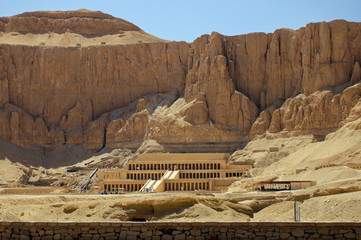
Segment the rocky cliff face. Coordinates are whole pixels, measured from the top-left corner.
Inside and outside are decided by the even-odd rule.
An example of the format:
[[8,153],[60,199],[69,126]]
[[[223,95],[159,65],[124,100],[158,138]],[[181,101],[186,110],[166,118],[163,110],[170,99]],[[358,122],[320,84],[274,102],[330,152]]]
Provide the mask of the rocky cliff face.
[[116,18],[110,15],[100,12],[90,11],[83,9],[76,11],[57,11],[47,12],[43,11],[35,12],[29,12],[13,16],[14,17],[4,17],[0,18],[0,31],[3,32],[37,33],[46,33],[51,32],[60,33],[71,32],[86,35],[99,35],[116,34],[125,31],[140,31],[141,29],[133,24],[122,19]]
[[283,29],[277,30],[272,34],[256,33],[226,38],[227,55],[235,64],[233,77],[237,90],[246,94],[262,109],[271,106],[277,99],[291,97],[299,93],[309,94],[328,86],[332,87],[341,85],[349,81],[354,69],[356,62],[360,62],[361,52],[358,46],[361,40],[361,25],[357,23],[350,23],[340,20],[327,23],[312,23],[298,30]]
[[[161,92],[166,92],[174,89],[183,92],[187,55],[181,53],[188,51],[188,45],[184,43],[156,43],[125,46],[102,46],[90,48],[51,48],[35,46],[24,46],[2,45],[0,54],[2,75],[0,82],[0,88],[2,93],[0,97],[0,105],[10,103],[22,109],[28,115],[28,119],[39,118],[49,126],[56,126],[59,130],[57,134],[66,133],[66,143],[78,144],[83,142],[81,129],[86,128],[89,122],[97,118],[103,113],[126,105],[137,98],[144,95]],[[36,126],[24,131],[32,131],[34,141],[29,141],[30,144],[43,145],[44,141],[48,144],[59,143],[52,137],[47,140],[34,140],[47,133]],[[6,117],[8,113],[4,110],[3,124],[10,125],[11,119]],[[10,140],[15,143],[19,141]]]
[[[188,51],[188,45],[184,43],[155,43],[151,44],[135,44],[128,46],[102,46],[83,48],[71,48],[7,45],[2,45],[0,55],[1,63],[1,79],[0,88],[4,94],[0,98],[0,105],[9,102],[20,107],[33,116],[42,116],[47,122],[58,124],[66,113],[74,107],[80,109],[76,106],[78,102],[85,102],[90,119],[99,117],[102,113],[127,105],[138,97],[152,93],[165,92],[175,89],[183,92],[186,69],[187,54],[181,54]],[[83,126],[90,122],[84,119]]]
[[337,129],[345,119],[349,117],[353,108],[357,105],[360,100],[361,92],[361,84],[359,83],[345,89],[342,93],[336,94],[332,90],[317,91],[307,96],[304,94],[300,94],[293,98],[287,99],[281,107],[277,109],[272,106],[261,113],[252,127],[250,134],[261,134],[267,131],[270,133],[277,133],[283,131],[290,132],[307,133],[325,135]]
[[[240,142],[260,134],[275,134],[283,132],[326,134],[348,123],[357,112],[360,95],[359,82],[361,78],[360,62],[361,58],[361,24],[338,20],[327,23],[312,23],[298,30],[281,29],[269,34],[257,33],[229,37],[214,33],[202,36],[190,44],[183,42],[168,42],[95,45],[86,47],[76,46],[25,46],[10,42],[0,43],[0,138],[25,147],[32,145],[60,147],[65,144],[70,146],[82,144],[85,148],[92,149],[127,147],[138,147],[143,140],[154,139],[161,143]],[[60,34],[68,31],[83,35],[94,36],[129,31],[142,32],[139,28],[125,21],[98,12],[76,11],[72,12],[42,12],[28,13],[6,18],[0,18],[0,32],[40,33],[52,31]]]

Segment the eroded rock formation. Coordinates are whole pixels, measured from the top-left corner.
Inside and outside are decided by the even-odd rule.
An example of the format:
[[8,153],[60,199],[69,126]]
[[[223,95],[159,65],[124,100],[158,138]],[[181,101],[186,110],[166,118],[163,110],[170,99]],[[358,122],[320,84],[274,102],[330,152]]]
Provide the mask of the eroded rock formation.
[[331,90],[317,91],[307,96],[304,94],[300,94],[293,98],[287,99],[280,109],[275,109],[271,107],[262,112],[252,127],[251,133],[255,134],[263,133],[268,130],[271,133],[276,133],[282,131],[303,131],[311,133],[319,131],[320,133],[325,135],[330,132],[338,128],[341,122],[345,120],[349,115],[351,110],[359,101],[361,93],[361,85],[360,83],[347,88],[340,94],[334,94]]
[[141,29],[133,24],[122,19],[116,18],[110,15],[97,11],[89,11],[85,9],[83,9],[76,11],[57,11],[47,12],[43,11],[33,12],[28,12],[10,17],[4,17],[0,18],[0,31],[3,32],[37,33],[45,33],[52,32],[59,33],[72,32],[84,35],[91,35],[114,34],[119,33],[122,31],[140,31]]
[[356,62],[360,62],[361,52],[358,46],[361,40],[361,24],[338,20],[327,23],[312,23],[298,30],[283,29],[277,30],[272,34],[255,33],[225,38],[229,59],[235,62],[234,77],[236,89],[250,97],[262,109],[272,105],[278,98],[287,98],[299,93],[309,94],[328,86],[334,87],[349,82]]
[[116,108],[125,106],[138,97],[149,94],[169,91],[173,89],[183,91],[187,57],[180,52],[188,52],[188,45],[184,43],[156,43],[152,44],[135,44],[127,46],[100,46],[85,48],[70,48],[31,46],[1,45],[0,59],[3,64],[0,68],[3,72],[0,87],[5,94],[0,96],[0,104],[9,102],[21,108],[34,116],[42,116],[47,122],[58,124],[63,116],[80,101],[91,101],[92,114],[91,118],[95,119],[105,112],[110,111]]
[[[71,146],[83,144],[84,148],[98,150],[104,147],[111,148],[125,147],[138,148],[144,140],[154,140],[160,143],[205,143],[240,142],[259,134],[276,134],[280,132],[306,132],[326,134],[342,126],[349,126],[359,115],[361,68],[361,24],[338,20],[332,22],[312,23],[298,30],[281,29],[269,34],[257,33],[228,37],[216,33],[201,36],[192,43],[159,41],[151,43],[131,42],[127,44],[114,42],[110,45],[96,44],[87,47],[77,46],[20,45],[0,39],[0,138],[25,147],[33,145],[58,147],[65,144]],[[82,10],[70,12],[43,12],[25,13],[12,17],[0,18],[0,32],[22,34],[26,33],[41,34],[52,32],[59,34],[70,32],[90,37],[128,32],[139,32],[149,36],[133,24],[99,12]]]
[[[225,57],[224,46],[224,42],[222,36],[214,32],[211,36],[205,35],[195,41],[192,45],[186,82],[185,98],[188,102],[197,99],[198,106],[203,101],[207,102],[209,118],[213,120],[216,124],[220,124],[222,128],[235,130],[239,130],[242,135],[247,135],[256,117],[258,109],[254,103],[246,96],[236,90],[230,74],[234,66],[233,62]],[[204,95],[204,100],[198,97]]]

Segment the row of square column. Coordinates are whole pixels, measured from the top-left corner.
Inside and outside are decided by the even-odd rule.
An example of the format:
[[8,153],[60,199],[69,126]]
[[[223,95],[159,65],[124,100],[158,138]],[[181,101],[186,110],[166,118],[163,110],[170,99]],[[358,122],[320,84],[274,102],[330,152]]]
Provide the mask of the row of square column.
[[231,173],[226,173],[226,177],[228,178],[229,177],[241,177],[242,175],[242,173],[240,172],[229,172]]
[[[175,183],[166,183],[165,186],[165,191],[186,191],[205,190],[210,190],[209,187],[209,182],[177,182]],[[142,184],[104,184],[104,190],[107,190],[108,193],[114,193],[116,194],[125,191],[129,192],[141,190]]]
[[[184,172],[179,175],[181,179],[192,179],[213,178],[220,178],[220,172],[199,172],[195,173],[189,172]],[[159,180],[165,174],[161,173],[128,173],[127,175],[127,179],[138,180],[146,180],[150,179],[155,180]],[[239,172],[233,172],[229,173],[226,173],[226,177],[241,177],[243,173]]]
[[142,185],[143,184],[104,184],[104,189],[105,189],[110,193],[118,193],[124,191],[137,191],[141,189]]
[[209,182],[177,182],[175,183],[166,183],[165,186],[165,191],[187,191],[204,190],[210,190],[209,187]]
[[128,166],[128,170],[206,170],[221,169],[221,164],[219,163],[190,163],[174,164],[170,163],[172,164],[129,164]]
[[127,179],[138,180],[146,180],[150,179],[155,180],[161,179],[161,177],[165,174],[161,173],[128,173],[127,175]]
[[180,178],[183,179],[191,179],[208,178],[220,178],[220,173],[218,172],[204,172],[190,173],[184,172],[186,173],[180,173]]

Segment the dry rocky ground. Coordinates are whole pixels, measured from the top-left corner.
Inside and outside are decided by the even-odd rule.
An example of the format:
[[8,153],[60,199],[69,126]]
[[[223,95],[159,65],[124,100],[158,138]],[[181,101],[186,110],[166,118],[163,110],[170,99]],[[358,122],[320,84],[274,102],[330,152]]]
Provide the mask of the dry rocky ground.
[[[22,186],[29,190],[10,191],[0,194],[1,202],[0,208],[1,216],[1,221],[119,221],[136,220],[159,221],[293,221],[293,201],[300,201],[301,215],[302,221],[360,221],[361,187],[361,170],[353,169],[344,165],[351,162],[360,162],[359,145],[361,138],[361,132],[350,132],[350,134],[336,140],[328,139],[322,142],[315,142],[312,136],[306,136],[287,138],[267,139],[263,138],[252,141],[243,149],[232,156],[231,161],[241,161],[245,159],[253,159],[255,168],[249,173],[252,175],[232,184],[227,193],[184,193],[126,194],[116,195],[80,194],[76,191],[86,180],[91,170],[81,173],[66,173],[65,168],[40,168],[32,171],[30,179],[39,179],[39,175],[47,179],[55,179],[52,184],[63,188],[54,187],[34,196],[31,187],[20,183],[19,176],[24,175],[29,176],[29,169],[20,163],[12,163],[8,160],[1,160],[2,177],[3,184],[12,182],[11,187]],[[317,185],[301,190],[273,192],[254,192],[252,183],[259,180],[272,179],[278,179],[289,180],[308,180],[317,181]],[[92,162],[93,167],[106,164],[110,166],[121,166],[126,159],[134,155],[130,151],[114,150],[76,164],[85,167],[84,163]],[[158,152],[157,146],[154,142],[141,149]],[[281,147],[278,152],[271,152],[266,149],[277,146]],[[334,145],[347,144],[341,148],[334,149]],[[303,169],[297,175],[294,169]],[[350,158],[350,153],[355,156]]]

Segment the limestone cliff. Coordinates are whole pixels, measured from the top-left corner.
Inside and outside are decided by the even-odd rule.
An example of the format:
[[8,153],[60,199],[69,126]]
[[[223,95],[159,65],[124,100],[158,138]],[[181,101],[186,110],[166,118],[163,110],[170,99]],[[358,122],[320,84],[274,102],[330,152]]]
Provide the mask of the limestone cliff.
[[272,34],[256,33],[226,38],[228,57],[235,63],[234,72],[234,78],[236,89],[248,95],[259,106],[263,109],[273,104],[277,99],[290,97],[301,92],[307,95],[328,86],[337,86],[349,82],[356,62],[360,62],[361,54],[359,46],[361,39],[361,24],[338,20],[327,23],[312,23],[298,30],[283,29],[277,30]]
[[[352,117],[357,115],[357,103],[360,99],[359,84],[361,77],[360,63],[361,59],[361,23],[354,23],[341,20],[310,24],[298,30],[281,29],[269,34],[257,33],[229,37],[216,33],[201,36],[192,43],[164,41],[153,37],[129,22],[98,12],[81,10],[68,12],[35,12],[0,18],[0,138],[25,147],[33,145],[59,147],[65,144],[71,146],[83,144],[85,148],[98,150],[102,148],[137,147],[145,140],[153,139],[161,143],[217,143],[246,141],[257,134],[276,134],[280,132],[309,132],[326,134],[348,123]],[[45,42],[34,42],[33,35],[38,35]],[[98,39],[107,39],[108,43]],[[59,38],[52,42],[51,38]]]
[[0,31],[3,32],[37,33],[45,33],[52,32],[59,33],[72,32],[84,35],[100,35],[115,34],[124,31],[140,31],[141,29],[133,24],[122,19],[116,18],[110,15],[97,11],[97,12],[84,9],[76,11],[48,11],[28,12],[10,17],[4,17],[0,18]]
[[335,94],[330,90],[317,91],[307,96],[304,94],[300,94],[293,98],[288,98],[279,109],[269,108],[262,112],[252,127],[250,134],[261,134],[267,131],[270,133],[277,133],[283,131],[289,132],[308,133],[319,135],[326,135],[341,126],[345,120],[350,121],[349,115],[353,116],[356,112],[351,113],[351,111],[360,100],[361,92],[361,82],[345,89],[342,93]]

